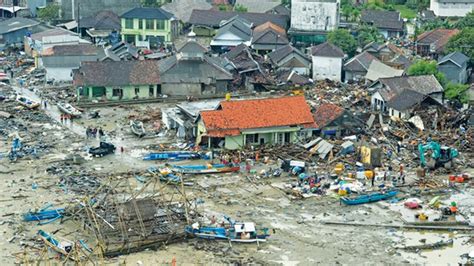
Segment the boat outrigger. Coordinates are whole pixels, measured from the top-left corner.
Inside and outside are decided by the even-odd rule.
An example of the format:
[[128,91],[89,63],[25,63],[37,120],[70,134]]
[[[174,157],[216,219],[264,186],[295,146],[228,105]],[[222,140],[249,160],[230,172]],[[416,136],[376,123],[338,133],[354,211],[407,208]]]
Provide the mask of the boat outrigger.
[[38,233],[39,236],[48,247],[74,261],[78,260],[79,259],[72,255],[72,253],[74,249],[74,242],[65,239],[61,239],[50,234],[42,230],[39,230]]

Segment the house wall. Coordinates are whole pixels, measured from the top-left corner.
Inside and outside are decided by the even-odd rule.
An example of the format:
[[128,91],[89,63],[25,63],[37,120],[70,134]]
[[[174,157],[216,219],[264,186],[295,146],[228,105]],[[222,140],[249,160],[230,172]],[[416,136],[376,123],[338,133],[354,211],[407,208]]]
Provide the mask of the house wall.
[[133,28],[129,29],[125,27],[126,23],[126,19],[122,18],[121,21],[121,25],[122,31],[121,29],[122,40],[126,40],[126,35],[131,35],[135,37],[135,44],[140,41],[146,40],[147,36],[161,37],[166,44],[172,42],[171,24],[171,20],[164,20],[164,29],[157,29],[157,19],[153,19],[153,25],[154,29],[146,29],[146,20],[142,19],[142,28],[139,27],[139,19],[133,19]]
[[244,135],[239,135],[237,136],[226,136],[225,139],[225,149],[232,150],[234,150],[242,148],[244,145],[244,139],[245,139]]
[[162,84],[162,94],[170,95],[175,96],[189,96],[194,95],[192,96],[202,95],[202,87],[200,83],[164,83],[166,84]]
[[24,36],[29,32],[28,28],[24,28],[18,30],[0,35],[0,44],[11,45],[15,44],[15,45],[24,43],[23,42]]
[[84,61],[96,61],[99,57],[96,55],[85,56],[83,55],[76,55],[72,56],[46,56],[39,58],[38,63],[40,67],[44,67],[46,71],[46,79],[54,79],[58,81],[72,81],[72,70],[80,68],[80,63]]
[[438,65],[438,70],[444,74],[446,78],[449,82],[458,83],[462,83],[462,84],[466,83],[467,79],[467,75],[466,66],[462,68],[461,68],[455,64],[450,61],[445,62],[445,63]]
[[345,71],[345,81],[354,80],[354,81],[358,81],[365,77],[365,76],[367,73],[367,71],[362,72],[360,71]]
[[447,3],[437,0],[431,0],[430,3],[430,9],[434,12],[436,16],[447,17],[457,16],[458,17],[464,17],[468,13],[474,9],[474,2],[466,0],[467,1],[452,3]]
[[391,117],[402,119],[408,119],[410,118],[409,113],[408,111],[399,111],[389,107],[388,112]]
[[336,0],[332,1],[323,1],[319,2],[312,0],[293,0],[291,4],[291,28],[299,30],[310,31],[329,31],[337,29],[339,25],[339,4]]
[[328,79],[336,81],[341,81],[342,64],[342,58],[326,57],[316,56],[312,56],[313,76],[312,74],[313,80],[321,80]]
[[[153,87],[153,95],[150,96],[149,91],[149,85],[144,85],[112,86],[106,86],[105,89],[105,95],[101,96],[94,96],[94,90],[104,87],[98,86],[86,86],[77,88],[78,101],[102,100],[104,99],[112,101],[126,100],[130,100],[138,98],[139,99],[156,98],[158,94],[157,91],[157,85],[151,84]],[[113,89],[122,89],[123,94],[122,97],[113,95]],[[138,89],[138,93],[134,93],[136,88]]]
[[209,28],[200,26],[193,26],[193,32],[198,36],[214,36],[217,30]]
[[[305,75],[309,75],[310,71],[311,63],[310,63],[306,60],[297,54],[296,53],[292,53],[286,57],[279,62],[278,61],[279,69],[282,70],[293,70],[300,74]],[[297,64],[295,64],[295,60],[298,60]]]
[[382,110],[386,109],[385,102],[380,93],[377,90],[371,97],[371,106],[373,110]]

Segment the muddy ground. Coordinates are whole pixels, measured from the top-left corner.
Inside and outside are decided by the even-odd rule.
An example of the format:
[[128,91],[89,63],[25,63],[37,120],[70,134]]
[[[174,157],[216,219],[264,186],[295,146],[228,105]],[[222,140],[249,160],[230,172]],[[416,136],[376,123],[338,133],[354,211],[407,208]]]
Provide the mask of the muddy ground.
[[[313,265],[317,263],[332,264],[338,263],[347,264],[455,264],[461,261],[460,255],[470,252],[473,246],[472,231],[429,231],[407,230],[379,227],[327,225],[324,221],[336,221],[375,224],[403,224],[403,215],[414,216],[400,211],[402,202],[384,202],[355,206],[341,206],[335,193],[304,199],[295,199],[286,191],[281,188],[283,184],[294,182],[295,178],[285,174],[278,178],[247,178],[247,173],[189,177],[185,180],[195,184],[185,188],[188,199],[198,200],[198,211],[206,217],[228,215],[237,220],[254,221],[259,225],[274,229],[267,243],[244,245],[190,239],[153,250],[111,258],[93,259],[104,264],[148,265],[169,264],[174,259],[180,264],[204,264],[253,263],[267,265]],[[60,184],[61,176],[75,171],[78,175],[99,176],[98,183],[116,179],[125,179],[123,188],[138,191],[143,185],[135,180],[130,172],[143,171],[150,166],[160,166],[155,162],[141,161],[141,155],[160,145],[175,144],[171,134],[156,134],[139,140],[128,131],[128,115],[133,114],[145,115],[149,110],[159,110],[164,104],[154,104],[139,106],[98,108],[102,117],[98,119],[92,119],[85,116],[72,122],[60,122],[58,109],[50,101],[48,108],[34,111],[39,114],[33,118],[30,111],[13,108],[14,103],[0,103],[1,110],[13,113],[14,119],[0,119],[0,128],[9,133],[18,131],[24,143],[38,146],[37,157],[30,155],[11,163],[6,156],[11,144],[11,136],[2,134],[0,150],[0,178],[3,182],[0,199],[2,206],[0,217],[0,265],[10,265],[40,258],[60,262],[51,252],[43,254],[41,243],[37,241],[36,232],[40,229],[71,239],[83,239],[93,247],[94,239],[82,231],[80,224],[73,221],[55,222],[45,225],[22,221],[22,214],[50,203],[57,207],[67,206],[82,198],[81,187],[68,187]],[[458,184],[456,190],[445,188],[420,196],[415,187],[405,186],[401,197],[417,197],[427,201],[439,194],[446,201],[456,200],[466,219],[471,219],[474,211],[474,190],[470,184]],[[105,130],[108,140],[125,151],[99,158],[86,157],[87,147],[98,145],[98,139],[86,139],[85,130],[87,126],[100,127]],[[399,247],[433,242],[454,238],[454,244],[440,249],[411,252],[405,251]],[[69,158],[69,154],[81,154],[85,159],[75,165]],[[411,183],[415,174],[413,169],[408,169],[407,184]],[[270,164],[257,164],[258,170],[278,166]],[[473,169],[458,169],[458,173],[467,172],[473,176]],[[447,175],[432,177],[440,181],[447,180]],[[33,92],[25,91],[22,93],[37,97]],[[168,186],[167,191],[175,189]]]

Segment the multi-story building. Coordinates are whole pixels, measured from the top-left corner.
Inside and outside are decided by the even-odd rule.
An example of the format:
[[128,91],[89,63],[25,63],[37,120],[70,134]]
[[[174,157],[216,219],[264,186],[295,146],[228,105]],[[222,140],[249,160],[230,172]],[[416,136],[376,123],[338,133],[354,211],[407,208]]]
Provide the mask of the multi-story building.
[[172,14],[160,8],[144,8],[135,8],[125,13],[121,16],[122,40],[126,41],[126,42],[135,44],[138,46],[145,46],[149,45],[154,46],[171,43],[176,34],[177,36],[179,24]]

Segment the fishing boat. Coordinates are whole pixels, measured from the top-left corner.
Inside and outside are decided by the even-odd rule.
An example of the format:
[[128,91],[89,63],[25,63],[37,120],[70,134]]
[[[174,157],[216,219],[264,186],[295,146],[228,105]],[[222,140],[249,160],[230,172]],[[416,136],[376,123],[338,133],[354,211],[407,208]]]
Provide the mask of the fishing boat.
[[76,108],[70,104],[68,103],[57,103],[57,106],[60,111],[66,114],[70,115],[74,117],[78,117],[82,115],[82,112],[80,111]]
[[30,109],[34,109],[40,106],[40,103],[37,102],[25,96],[19,95],[18,95],[16,99],[17,102],[21,105],[26,107]]
[[65,212],[65,208],[56,208],[58,209],[46,210],[41,210],[37,212],[27,212],[27,213],[23,215],[23,220],[26,221],[36,221],[47,220],[56,219],[62,217]]
[[362,195],[353,198],[351,197],[343,197],[339,200],[343,203],[347,205],[355,205],[368,203],[375,202],[383,200],[388,199],[395,196],[398,192],[397,190],[389,190],[391,191],[380,192]]
[[176,166],[178,165],[173,166],[172,171],[183,174],[214,174],[221,173],[236,172],[240,170],[239,166],[220,164],[209,164],[207,165],[190,165]]
[[76,261],[77,259],[69,253],[73,252],[74,247],[74,243],[71,241],[64,239],[60,239],[42,230],[39,230],[38,233],[39,236],[44,243],[52,249],[57,252],[68,257],[70,259]]
[[130,126],[132,133],[136,135],[141,138],[142,137],[146,135],[145,130],[142,122],[140,121],[134,120],[130,120]]
[[164,152],[150,153],[143,158],[143,160],[173,160],[177,161],[184,160],[203,159],[207,158],[207,157],[197,152],[187,151],[166,151],[168,152]]
[[194,223],[193,225],[185,227],[185,232],[195,237],[203,239],[216,240],[227,240],[232,242],[247,243],[254,243],[265,242],[270,235],[268,233],[268,228],[264,228],[258,232],[253,222],[236,222],[227,217],[224,218],[229,222],[229,226],[211,227],[200,227],[198,223]]

